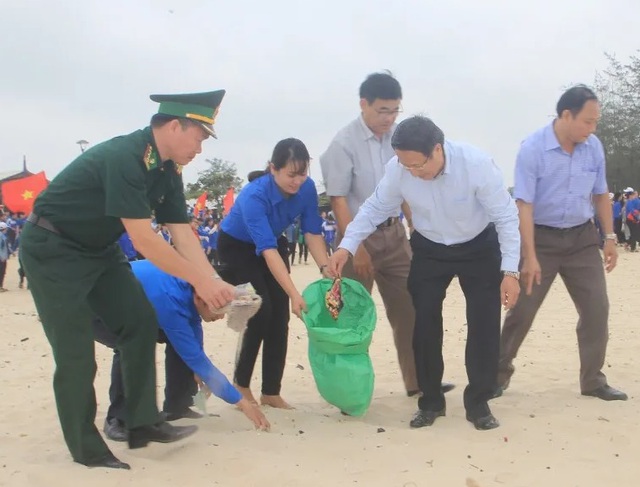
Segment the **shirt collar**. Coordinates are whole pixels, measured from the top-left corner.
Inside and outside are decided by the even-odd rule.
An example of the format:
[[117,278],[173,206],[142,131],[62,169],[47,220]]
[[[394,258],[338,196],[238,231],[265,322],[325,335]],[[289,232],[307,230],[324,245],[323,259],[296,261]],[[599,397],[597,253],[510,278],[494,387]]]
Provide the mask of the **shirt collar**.
[[[554,130],[554,124],[556,119],[553,121],[544,128],[543,136],[544,140],[544,147],[545,151],[549,151],[561,148],[560,144]],[[585,142],[576,144],[576,148],[582,145],[589,145],[589,137]]]
[[[358,117],[358,121],[362,131],[363,140],[368,140],[372,138],[378,140],[377,136],[376,136],[366,124],[363,118],[362,114]],[[395,123],[387,133],[383,134],[382,140],[390,138],[396,127]]]
[[443,152],[445,159],[444,167],[442,171],[438,176],[442,175],[446,175],[451,173],[451,166],[453,158],[453,150],[450,149],[450,144],[448,140],[445,140],[444,146],[443,148]]
[[284,200],[285,198],[280,190],[277,185],[272,174],[271,173],[266,176],[269,198],[272,203],[276,204]]

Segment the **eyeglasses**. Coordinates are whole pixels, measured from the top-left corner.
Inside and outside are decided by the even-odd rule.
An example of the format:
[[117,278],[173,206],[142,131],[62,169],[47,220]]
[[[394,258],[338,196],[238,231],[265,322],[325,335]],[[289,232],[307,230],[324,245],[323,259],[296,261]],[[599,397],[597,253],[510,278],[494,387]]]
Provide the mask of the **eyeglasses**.
[[378,116],[382,118],[391,117],[395,117],[402,113],[403,111],[402,107],[398,107],[398,108],[394,110],[382,109],[374,109],[374,110]]
[[399,161],[403,168],[407,170],[417,170],[421,169],[431,160],[428,156],[422,163],[415,165],[407,165]]

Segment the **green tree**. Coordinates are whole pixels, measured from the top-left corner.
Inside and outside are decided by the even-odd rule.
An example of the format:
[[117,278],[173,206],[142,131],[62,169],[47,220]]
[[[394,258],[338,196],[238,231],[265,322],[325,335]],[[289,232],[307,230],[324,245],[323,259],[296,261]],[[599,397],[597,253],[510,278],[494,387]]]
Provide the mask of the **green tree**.
[[619,61],[613,55],[605,54],[609,64],[608,68],[596,74],[594,88],[600,100],[601,106],[601,119],[598,125],[597,134],[604,146],[607,159],[607,174],[610,190],[619,191],[628,185],[636,188],[640,186],[640,56],[631,56],[626,64]]
[[207,200],[213,202],[217,208],[222,208],[223,204],[223,199],[229,188],[234,187],[237,193],[242,187],[243,183],[241,178],[237,174],[237,169],[234,163],[228,161],[224,161],[218,158],[206,160],[210,167],[198,173],[198,180],[194,183],[187,183],[185,191],[185,195],[187,199],[196,198],[200,196],[203,192],[207,191]]

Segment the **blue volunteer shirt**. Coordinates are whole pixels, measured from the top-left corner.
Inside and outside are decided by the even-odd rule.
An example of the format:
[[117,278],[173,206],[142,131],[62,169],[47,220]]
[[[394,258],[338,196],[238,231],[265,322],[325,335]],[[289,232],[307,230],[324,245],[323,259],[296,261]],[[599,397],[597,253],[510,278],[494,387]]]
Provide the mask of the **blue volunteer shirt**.
[[218,234],[218,230],[213,230],[209,235],[209,247],[214,250],[217,250]]
[[591,135],[585,142],[576,145],[573,154],[569,154],[562,149],[553,129],[553,122],[528,137],[522,143],[516,160],[515,173],[514,198],[533,205],[535,224],[561,228],[569,228],[583,224],[593,217],[592,195],[604,194],[608,193],[606,175],[604,150],[601,142],[595,135]]
[[272,175],[268,174],[253,181],[241,191],[229,214],[221,223],[221,228],[224,232],[241,241],[255,244],[257,256],[268,249],[277,249],[277,239],[296,218],[300,216],[302,232],[317,235],[322,235],[322,219],[318,213],[318,197],[314,182],[311,178],[307,178],[300,188],[297,194],[285,197],[279,189]]
[[194,302],[194,295],[192,287],[186,282],[162,271],[156,267],[149,261],[142,261],[131,262],[132,271],[141,284],[156,313],[159,325],[178,354],[189,368],[202,379],[214,395],[231,404],[236,404],[242,397],[240,393],[210,361],[203,348],[203,338],[202,321]]
[[613,219],[617,219],[621,218],[622,214],[622,205],[620,201],[615,201],[612,208],[613,214]]
[[632,221],[640,221],[640,199],[636,198],[632,200],[628,200],[625,207],[626,219]]
[[120,247],[125,255],[129,260],[133,259],[137,257],[137,252],[133,245],[133,244],[127,232],[125,232],[119,237],[118,243]]

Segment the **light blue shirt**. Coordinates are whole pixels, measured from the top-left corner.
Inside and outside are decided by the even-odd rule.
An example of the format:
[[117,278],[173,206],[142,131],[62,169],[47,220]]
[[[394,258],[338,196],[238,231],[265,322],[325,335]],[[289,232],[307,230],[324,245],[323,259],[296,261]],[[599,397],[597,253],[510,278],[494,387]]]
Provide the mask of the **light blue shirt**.
[[516,160],[515,175],[514,198],[533,205],[533,215],[535,224],[561,228],[569,228],[583,224],[594,216],[592,195],[608,193],[604,150],[601,142],[595,135],[591,135],[585,142],[576,145],[572,155],[562,149],[553,129],[553,122],[528,137],[522,143]]
[[515,203],[504,186],[501,174],[491,157],[469,145],[447,141],[443,144],[446,161],[443,174],[432,180],[425,180],[414,176],[393,157],[386,165],[386,171],[375,191],[365,202],[348,228],[340,246],[354,254],[360,243],[388,218],[397,214],[398,208],[404,200],[411,206],[414,230],[431,241],[446,245],[452,245],[470,241],[483,231],[492,221],[495,225],[498,235],[502,257],[501,269],[505,271],[517,271],[520,257],[520,242],[518,212]]

